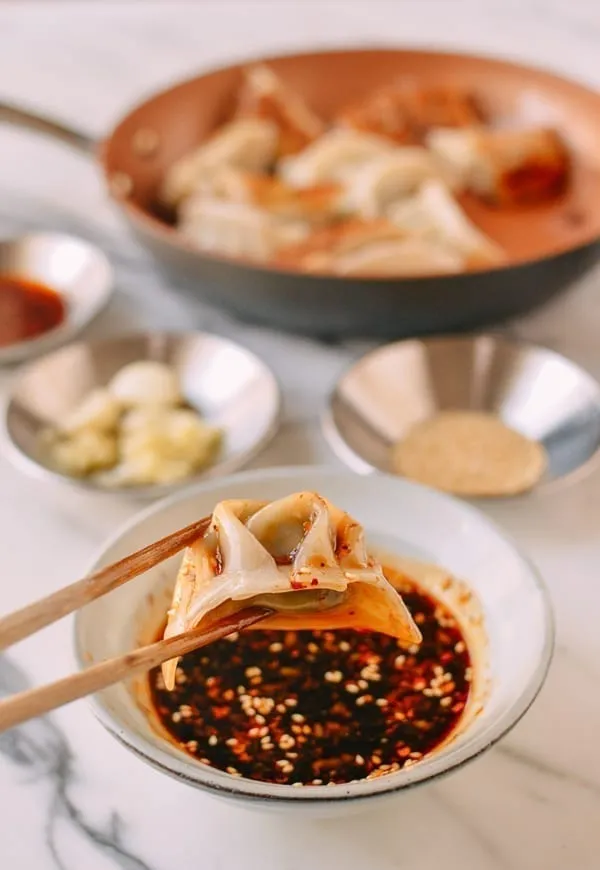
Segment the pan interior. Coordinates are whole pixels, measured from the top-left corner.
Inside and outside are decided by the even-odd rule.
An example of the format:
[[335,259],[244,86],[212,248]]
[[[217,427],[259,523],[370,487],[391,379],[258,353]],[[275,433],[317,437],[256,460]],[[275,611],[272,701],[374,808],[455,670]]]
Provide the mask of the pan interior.
[[[600,238],[600,153],[596,147],[600,137],[600,96],[584,87],[539,70],[487,58],[422,51],[380,50],[355,50],[284,56],[265,60],[325,118],[399,76],[413,77],[425,85],[443,84],[471,91],[481,99],[492,117],[507,118],[524,125],[544,124],[556,127],[566,139],[575,160],[569,190],[549,203],[525,208],[497,210],[466,195],[462,203],[471,218],[506,250],[510,266],[543,258],[586,245]],[[235,65],[186,81],[145,101],[120,122],[103,148],[103,160],[112,194],[124,204],[133,220],[144,223],[145,229],[178,247],[184,246],[166,215],[157,208],[157,190],[170,164],[194,148],[227,119],[242,78],[244,65]],[[154,142],[154,148],[140,148],[143,142]]]

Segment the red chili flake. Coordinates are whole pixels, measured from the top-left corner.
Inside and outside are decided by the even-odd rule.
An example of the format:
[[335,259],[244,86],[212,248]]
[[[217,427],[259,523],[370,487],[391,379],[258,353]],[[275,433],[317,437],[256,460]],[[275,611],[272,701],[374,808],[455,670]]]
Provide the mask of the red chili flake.
[[[253,631],[241,633],[235,643],[225,639],[184,657],[179,666],[185,678],[169,693],[156,670],[149,677],[156,713],[174,741],[197,760],[250,779],[284,784],[325,785],[385,775],[410,764],[416,764],[446,738],[457,725],[469,695],[471,666],[468,650],[459,629],[444,606],[407,582],[402,593],[410,612],[422,615],[420,626],[424,641],[416,653],[403,651],[394,638],[365,631]],[[377,666],[380,681],[366,684],[360,672],[368,665]],[[427,694],[427,687],[442,675],[449,675],[440,685],[442,695]],[[263,712],[247,715],[248,698],[255,699]],[[293,750],[281,752],[280,741],[287,746],[291,737],[296,741]],[[326,673],[343,675],[339,680],[324,679]],[[180,708],[193,710],[192,716],[180,716]],[[357,694],[347,691],[349,684],[357,687]],[[400,668],[396,664],[399,656],[405,657]],[[294,588],[306,588],[299,580]],[[356,703],[365,696],[369,702]],[[208,666],[214,676],[206,676]],[[246,686],[247,693],[237,689]]]

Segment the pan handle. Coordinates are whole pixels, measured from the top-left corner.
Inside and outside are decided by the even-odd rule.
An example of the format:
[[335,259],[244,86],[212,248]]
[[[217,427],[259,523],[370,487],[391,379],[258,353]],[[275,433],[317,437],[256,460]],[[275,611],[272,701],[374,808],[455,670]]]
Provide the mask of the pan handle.
[[92,137],[82,132],[67,126],[62,123],[38,114],[34,113],[12,104],[0,101],[0,121],[19,127],[46,135],[61,141],[79,151],[89,155],[95,154],[99,143]]

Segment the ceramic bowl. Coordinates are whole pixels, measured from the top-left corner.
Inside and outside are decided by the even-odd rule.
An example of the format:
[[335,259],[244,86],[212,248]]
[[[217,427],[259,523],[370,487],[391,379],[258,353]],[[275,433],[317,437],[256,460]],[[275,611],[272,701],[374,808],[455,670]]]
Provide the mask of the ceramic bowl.
[[[15,381],[7,405],[5,420],[5,433],[9,456],[25,471],[40,479],[57,481],[96,491],[104,491],[143,498],[159,498],[195,480],[231,473],[255,456],[274,435],[279,422],[280,392],[276,379],[267,366],[255,355],[240,345],[216,335],[199,332],[185,333],[145,333],[96,342],[78,343],[44,357],[25,368]],[[58,472],[51,466],[39,436],[48,425],[57,425],[94,388],[106,385],[123,366],[138,360],[157,360],[167,363],[177,371],[185,399],[208,423],[224,430],[223,446],[216,462],[195,477],[175,484],[110,488],[93,479],[77,479]]]
[[[544,682],[553,648],[553,622],[547,593],[535,569],[501,531],[474,507],[402,479],[379,475],[363,477],[342,471],[307,468],[286,468],[252,472],[201,485],[162,502],[138,515],[104,545],[89,568],[94,571],[211,511],[217,501],[229,498],[255,498],[273,500],[302,489],[316,490],[355,516],[365,527],[370,546],[430,566],[420,571],[419,582],[447,602],[459,617],[473,655],[477,647],[474,688],[464,718],[453,739],[414,766],[379,778],[343,785],[296,788],[235,777],[197,762],[163,737],[148,715],[143,679],[114,686],[93,698],[93,710],[110,733],[147,763],[187,784],[246,806],[319,816],[344,814],[369,802],[430,782],[476,758],[507,733],[530,707]],[[76,652],[81,666],[124,653],[138,644],[149,641],[167,607],[180,557],[176,557],[87,606],[77,614],[75,625]],[[464,580],[474,594],[475,610],[459,611],[457,604],[435,579],[441,574],[435,564]]]

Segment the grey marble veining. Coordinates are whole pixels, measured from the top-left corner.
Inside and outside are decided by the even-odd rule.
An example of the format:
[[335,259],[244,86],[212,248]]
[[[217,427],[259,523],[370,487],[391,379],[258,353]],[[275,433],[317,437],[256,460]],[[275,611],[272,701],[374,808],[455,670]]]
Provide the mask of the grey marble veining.
[[[453,870],[596,870],[600,865],[600,757],[597,751],[600,716],[597,615],[600,610],[599,474],[530,501],[493,505],[486,509],[530,552],[549,584],[557,614],[558,644],[550,678],[537,703],[512,734],[485,757],[444,781],[415,792],[356,821],[305,822],[244,812],[187,789],[145,766],[106,734],[82,702],[0,737],[0,867],[10,870],[102,870],[117,867],[126,870],[299,870],[303,867],[390,870],[408,867]],[[0,4],[0,94],[41,109],[101,136],[128,106],[145,93],[210,64],[257,53],[301,46],[404,42],[510,55],[599,85],[600,8],[594,0],[413,0],[297,0],[231,0],[187,2],[48,2]],[[278,437],[253,465],[335,462],[318,429],[318,416],[337,375],[371,343],[359,340],[333,346],[242,325],[218,311],[180,299],[153,270],[151,260],[130,237],[106,198],[99,173],[90,161],[23,132],[0,128],[0,234],[9,235],[38,228],[74,232],[103,246],[115,267],[118,293],[88,332],[97,336],[144,327],[182,328],[191,322],[244,342],[274,367],[285,391],[284,423]],[[0,456],[1,610],[8,611],[80,576],[101,541],[136,510],[136,503],[69,493],[26,479]],[[594,272],[562,299],[506,328],[561,350],[600,377],[600,271]],[[68,622],[51,627],[0,658],[0,695],[50,680],[74,667]],[[0,394],[4,394],[14,373],[0,371]]]

